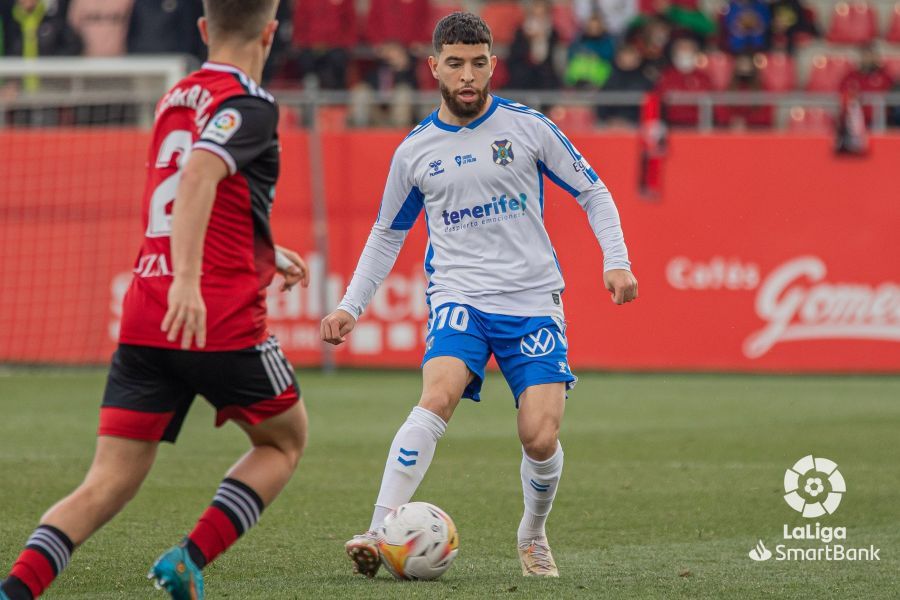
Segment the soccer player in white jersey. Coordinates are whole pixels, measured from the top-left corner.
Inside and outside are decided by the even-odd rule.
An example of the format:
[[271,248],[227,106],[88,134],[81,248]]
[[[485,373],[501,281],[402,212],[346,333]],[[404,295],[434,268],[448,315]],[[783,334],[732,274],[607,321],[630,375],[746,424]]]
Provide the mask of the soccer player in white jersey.
[[347,292],[337,309],[322,321],[323,341],[342,344],[393,265],[406,236],[423,209],[430,238],[425,258],[431,314],[423,366],[422,397],[394,437],[369,530],[345,544],[356,572],[373,577],[380,564],[376,533],[388,513],[410,500],[431,463],[437,444],[462,396],[478,401],[486,363],[493,353],[511,389],[518,409],[518,431],[523,450],[521,476],[525,507],[518,531],[518,549],[524,575],[558,577],[558,571],[547,541],[545,523],[557,491],[563,465],[563,450],[557,439],[567,392],[577,380],[568,367],[562,296],[564,283],[543,221],[545,176],[575,197],[584,210],[603,251],[605,285],[617,305],[637,299],[638,285],[632,274],[617,210],[608,190],[585,159],[552,122],[537,111],[490,94],[489,83],[498,58],[491,55],[491,32],[478,15],[454,12],[437,23],[433,38],[435,55],[427,59],[442,94],[441,106],[405,137],[393,157],[379,213]]

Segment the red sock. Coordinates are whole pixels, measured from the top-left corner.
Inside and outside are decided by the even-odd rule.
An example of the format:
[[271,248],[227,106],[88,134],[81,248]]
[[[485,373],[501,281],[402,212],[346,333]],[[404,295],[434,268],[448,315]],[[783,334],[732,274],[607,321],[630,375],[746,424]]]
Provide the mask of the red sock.
[[263,507],[262,500],[250,487],[234,479],[225,479],[220,486],[210,507],[205,511],[188,537],[192,560],[201,568],[212,561],[229,547],[244,533],[257,522]]
[[38,598],[66,566],[70,558],[73,547],[71,540],[61,531],[52,526],[40,525],[26,542],[26,546],[15,562],[7,580],[3,584],[3,591],[11,595],[12,588],[20,588],[22,584],[27,588],[33,598]]

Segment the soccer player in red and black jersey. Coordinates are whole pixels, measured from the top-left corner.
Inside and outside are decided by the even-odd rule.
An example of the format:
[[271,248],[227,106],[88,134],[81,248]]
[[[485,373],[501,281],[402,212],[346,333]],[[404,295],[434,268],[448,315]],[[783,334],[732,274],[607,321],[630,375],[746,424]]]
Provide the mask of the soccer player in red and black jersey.
[[265,291],[277,270],[284,278],[283,290],[297,283],[308,285],[307,267],[295,252],[274,246],[269,219],[279,167],[278,109],[271,95],[257,85],[278,24],[274,19],[278,0],[204,0],[205,16],[198,24],[209,49],[210,62],[178,83],[158,104],[148,162],[149,171],[144,197],[144,241],[135,264],[133,281],[125,299],[119,346],[113,359],[102,404],[95,459],[82,485],[45,513],[0,589],[0,600],[29,600],[39,596],[68,563],[72,551],[121,510],[135,494],[152,465],[160,441],[174,442],[195,395],[203,395],[217,410],[216,425],[232,419],[248,434],[252,448],[228,472],[213,500],[184,541],[163,554],[152,566],[150,576],[176,599],[203,599],[202,569],[253,525],[290,479],[304,447],[307,419],[293,371],[266,325]]

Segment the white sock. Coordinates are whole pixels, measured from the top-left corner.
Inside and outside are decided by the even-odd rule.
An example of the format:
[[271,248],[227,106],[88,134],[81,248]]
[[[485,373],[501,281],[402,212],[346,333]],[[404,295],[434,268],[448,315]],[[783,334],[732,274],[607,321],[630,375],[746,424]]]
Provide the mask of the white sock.
[[523,457],[520,470],[524,497],[524,513],[518,529],[518,543],[527,543],[536,538],[546,538],[545,526],[547,518],[552,508],[552,504],[556,494],[562,471],[564,454],[558,441],[556,453],[545,461],[537,461],[527,456],[523,448]]
[[375,530],[382,526],[385,517],[393,510],[410,501],[432,461],[437,442],[443,434],[447,425],[440,416],[416,405],[398,431],[393,441],[387,460],[380,490],[375,506],[370,530]]

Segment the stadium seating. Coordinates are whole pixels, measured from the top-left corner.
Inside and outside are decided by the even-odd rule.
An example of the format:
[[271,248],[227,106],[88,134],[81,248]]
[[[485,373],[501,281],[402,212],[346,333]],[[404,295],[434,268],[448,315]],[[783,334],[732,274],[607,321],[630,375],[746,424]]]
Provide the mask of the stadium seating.
[[753,59],[760,72],[761,83],[765,91],[776,92],[785,92],[794,89],[796,82],[795,64],[792,58],[784,53],[772,53],[768,54],[759,54]]
[[838,90],[843,79],[854,67],[854,62],[850,57],[841,55],[819,55],[814,58],[806,87],[807,91],[814,92],[833,92]]
[[432,27],[443,17],[456,12],[464,12],[465,8],[464,5],[453,2],[447,3],[435,3],[431,5],[430,14],[431,12]]
[[557,106],[550,110],[549,115],[552,121],[559,127],[565,131],[590,131],[596,126],[596,115],[595,111],[592,107],[582,106]]
[[875,10],[863,0],[857,0],[852,3],[840,2],[835,5],[827,35],[827,39],[833,43],[854,44],[863,44],[868,43],[875,39],[878,34]]
[[554,27],[558,33],[562,42],[568,44],[572,42],[578,35],[579,31],[579,24],[570,3],[557,3],[553,5],[553,21]]
[[832,134],[834,127],[834,120],[832,115],[827,109],[820,107],[792,107],[789,112],[787,127],[788,131],[795,133],[820,134]]
[[894,5],[890,14],[888,26],[884,36],[886,41],[897,44],[900,44],[900,1]]
[[883,57],[883,63],[886,70],[893,80],[896,83],[900,82],[900,55],[889,55]]
[[524,17],[524,12],[520,2],[503,1],[487,3],[481,10],[481,16],[491,29],[495,44],[508,44],[512,42],[516,31]]
[[705,72],[712,82],[714,90],[719,91],[727,89],[732,80],[733,70],[733,60],[732,56],[723,52],[716,51],[705,55],[701,55],[697,63],[698,70]]

